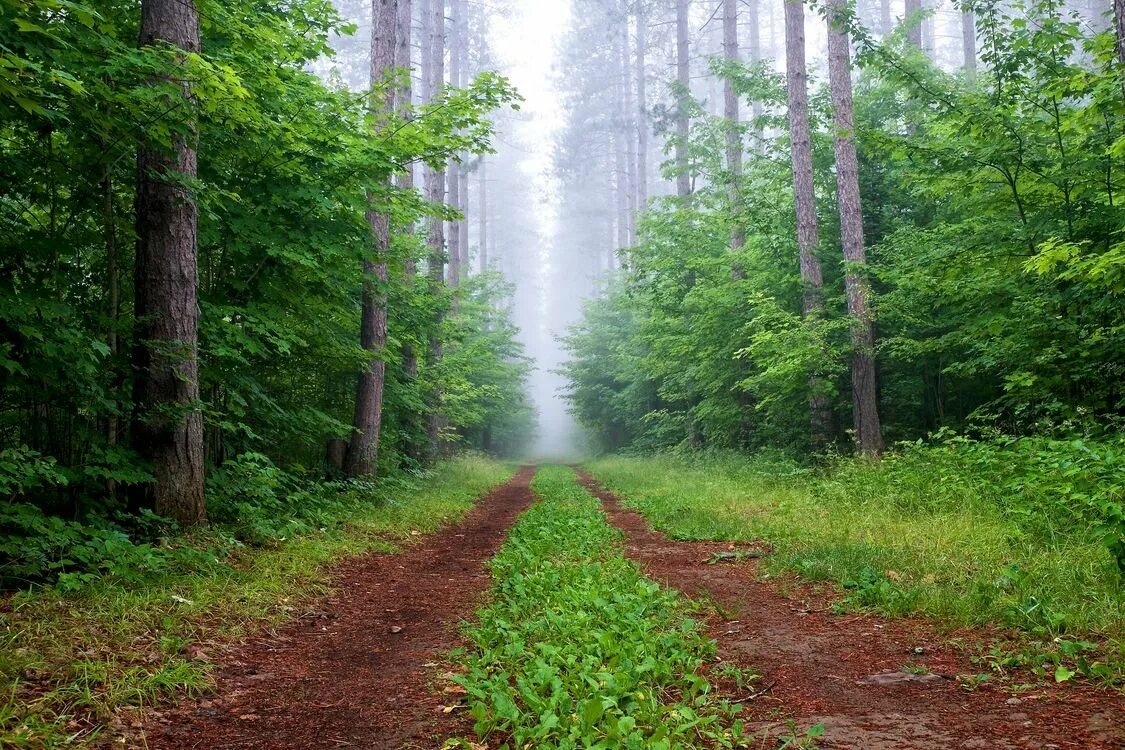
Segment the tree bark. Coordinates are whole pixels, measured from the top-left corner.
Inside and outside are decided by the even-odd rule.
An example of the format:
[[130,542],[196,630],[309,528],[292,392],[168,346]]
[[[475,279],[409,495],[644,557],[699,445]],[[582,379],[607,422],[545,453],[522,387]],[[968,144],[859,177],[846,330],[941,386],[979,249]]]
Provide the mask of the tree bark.
[[858,161],[854,136],[854,123],[848,37],[846,31],[846,0],[828,0],[828,50],[831,97],[834,111],[837,194],[843,249],[846,262],[845,281],[852,332],[852,365],[853,419],[856,443],[861,453],[867,456],[878,456],[884,448],[879,415],[876,378],[874,326],[870,309],[870,289],[866,274],[866,262],[858,174]]
[[[460,260],[459,265],[462,282],[469,276],[470,268],[469,224],[470,214],[469,172],[462,166],[458,169],[460,209],[463,216],[458,223],[459,235]],[[459,70],[459,87],[465,87],[469,85],[473,77],[469,69],[469,50],[471,41],[468,5],[467,0],[454,0],[457,9],[459,38],[458,49],[460,59]]]
[[[133,446],[153,467],[156,483],[137,487],[136,503],[188,526],[206,522],[202,411],[199,405],[198,355],[198,328],[197,207],[190,189],[181,186],[198,175],[193,119],[187,119],[189,135],[174,135],[171,148],[146,141],[139,149],[137,160],[135,295]],[[190,53],[200,52],[199,16],[193,0],[142,0],[139,46],[164,45]],[[180,113],[191,110],[191,82],[182,82],[180,95],[184,100]]]
[[922,49],[922,29],[921,20],[919,16],[921,9],[921,0],[905,0],[905,15],[904,22],[908,24],[907,37],[907,41],[917,49]]
[[[742,169],[742,145],[739,121],[739,99],[732,81],[729,77],[724,82],[724,115],[726,122],[726,154],[729,177],[728,193],[732,218],[730,234],[730,247],[732,252],[737,252],[745,246],[745,233],[741,218],[741,199],[740,184]],[[739,59],[737,0],[723,0],[723,53],[725,58],[736,63]]]
[[[460,15],[460,3],[456,0],[450,0],[450,12],[448,35],[450,56],[449,84],[454,87],[461,86],[461,57],[462,27],[464,20]],[[447,283],[454,291],[459,287],[461,278],[460,220],[454,219],[448,223],[448,256]],[[461,185],[460,174],[461,167],[457,159],[453,158],[449,161],[447,169],[447,192],[449,204],[458,211],[462,209],[460,190]],[[456,291],[453,300],[454,310],[457,305]]]
[[[788,113],[800,273],[803,287],[802,314],[805,321],[815,321],[823,315],[823,282],[821,266],[818,258],[819,234],[814,191],[812,149],[808,110],[808,80],[805,53],[804,12],[802,0],[784,0]],[[827,444],[831,425],[831,409],[821,377],[812,376],[809,385],[810,426],[814,445]]]
[[885,37],[891,33],[893,27],[890,0],[880,0],[880,28],[881,36]]
[[637,199],[637,171],[636,154],[633,147],[636,122],[636,114],[633,104],[630,61],[629,26],[628,14],[624,13],[622,18],[621,33],[621,43],[619,51],[619,76],[623,93],[623,113],[622,131],[626,176],[626,200],[628,213],[627,232],[627,246],[634,246],[636,239],[636,226],[638,206]]
[[[435,374],[435,381],[428,398],[428,409],[427,434],[431,459],[436,457],[440,449],[440,438],[445,419],[441,415],[443,396],[437,375],[444,355],[444,345],[442,331],[445,314],[438,306],[428,340],[428,366]],[[445,31],[445,0],[430,0],[430,71],[429,88],[432,102],[436,99],[444,83]],[[440,216],[430,216],[428,224],[427,240],[430,289],[434,296],[440,296],[443,286],[444,266],[446,257],[445,248],[444,223]],[[445,202],[445,171],[438,169],[429,169],[426,174],[426,189],[428,201],[436,204]]]
[[478,215],[479,269],[482,274],[488,270],[489,262],[488,211],[487,188],[487,158],[482,154],[478,169]]
[[975,73],[977,65],[975,13],[970,7],[966,7],[961,14],[961,22],[963,57],[963,69],[971,78]]
[[690,69],[688,29],[688,0],[677,0],[676,5],[677,92],[676,139],[675,154],[677,194],[682,198],[691,194],[691,177],[689,173],[688,154],[688,143],[690,130],[689,111],[691,95],[690,88]]
[[644,12],[644,2],[636,2],[636,53],[635,57],[636,67],[637,115],[637,204],[639,212],[647,209],[648,195],[648,120],[646,94],[647,18]]
[[[372,256],[363,260],[363,277],[360,338],[361,345],[372,357],[358,378],[352,431],[344,466],[345,475],[351,477],[376,475],[385,383],[386,364],[383,356],[387,341],[387,304],[388,258],[391,240],[390,214],[372,207],[373,202],[385,198],[369,193],[367,217],[373,240]],[[373,22],[370,52],[370,79],[373,87],[386,82],[394,70],[396,49],[397,0],[372,0]],[[396,99],[400,94],[397,87],[387,85],[380,101],[373,101],[376,130],[389,126],[393,118]],[[388,176],[383,182],[384,191],[389,191],[392,179]]]
[[[1114,24],[1116,39],[1116,46],[1120,64],[1125,68],[1125,0],[1114,0],[1113,6]],[[1125,82],[1122,87],[1125,88]]]
[[[396,110],[403,119],[412,119],[413,106],[412,51],[413,25],[413,0],[399,0],[396,30],[395,65],[398,69],[409,72],[403,76],[403,86],[399,89]],[[408,378],[416,377],[418,369],[417,354],[412,344],[405,342],[403,348],[403,367]],[[412,165],[397,176],[397,186],[404,191],[413,191],[415,186],[414,166]],[[408,254],[404,261],[404,274],[407,284],[411,284],[416,274],[415,258]],[[416,228],[412,222],[407,229],[412,235]]]

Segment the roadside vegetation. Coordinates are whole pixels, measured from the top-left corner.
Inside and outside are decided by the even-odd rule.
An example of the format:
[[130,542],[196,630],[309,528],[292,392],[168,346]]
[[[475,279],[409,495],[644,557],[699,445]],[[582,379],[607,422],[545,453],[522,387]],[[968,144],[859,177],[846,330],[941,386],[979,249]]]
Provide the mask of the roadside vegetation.
[[877,462],[840,457],[814,469],[777,453],[632,456],[605,457],[589,465],[593,473],[659,529],[675,538],[764,542],[770,547],[763,566],[768,575],[791,571],[810,581],[831,581],[843,589],[837,608],[873,610],[887,615],[924,614],[947,626],[998,626],[1018,631],[1018,648],[994,648],[984,654],[994,668],[1025,666],[1062,681],[1076,673],[1119,684],[1125,676],[1121,650],[1125,612],[1118,558],[1095,508],[1119,507],[1123,490],[1117,446],[1023,441],[1003,446],[951,439],[935,446],[908,445]]
[[[235,492],[230,488],[211,515],[215,522],[237,507],[228,524],[218,522],[188,535],[154,539],[149,543],[134,543],[121,533],[105,537],[99,564],[66,573],[54,584],[38,585],[11,595],[0,608],[0,747],[50,748],[93,740],[105,725],[136,719],[127,709],[151,706],[179,695],[204,693],[210,686],[208,672],[212,653],[246,634],[299,615],[307,604],[326,592],[325,565],[344,556],[370,551],[392,552],[414,536],[430,532],[465,513],[479,496],[511,476],[511,467],[483,457],[472,455],[436,465],[432,471],[411,476],[401,474],[366,483],[328,483],[296,488],[272,483],[259,471]],[[81,554],[92,554],[98,544],[89,539]]]
[[573,470],[549,466],[538,473],[531,486],[542,500],[523,516],[490,566],[495,580],[492,601],[467,632],[473,644],[464,660],[467,668],[457,681],[466,690],[477,734],[491,746],[498,741],[501,748],[548,747],[573,748],[708,748],[741,746],[742,724],[736,717],[739,709],[717,698],[699,669],[714,656],[716,647],[690,613],[687,601],[643,576],[636,565],[623,557],[622,534],[609,526],[599,503],[577,484]]

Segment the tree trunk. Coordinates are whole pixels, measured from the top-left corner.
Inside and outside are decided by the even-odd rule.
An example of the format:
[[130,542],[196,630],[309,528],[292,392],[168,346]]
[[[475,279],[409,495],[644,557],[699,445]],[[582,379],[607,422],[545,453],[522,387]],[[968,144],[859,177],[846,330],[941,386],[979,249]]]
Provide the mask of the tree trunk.
[[[463,214],[458,224],[459,228],[460,268],[461,280],[463,281],[469,276],[470,264],[469,227],[470,213],[469,173],[462,165],[459,169],[459,208]],[[457,8],[459,38],[458,49],[460,58],[459,71],[459,86],[464,87],[469,85],[473,76],[469,70],[469,60],[470,34],[468,5],[467,0],[454,0]]]
[[632,85],[630,67],[629,23],[627,12],[622,18],[620,54],[619,59],[619,77],[622,89],[623,113],[622,131],[626,176],[626,199],[628,215],[627,230],[627,246],[633,246],[636,240],[637,200],[637,173],[636,154],[633,148],[636,117],[632,99]]
[[[749,0],[748,7],[749,22],[748,27],[748,48],[749,60],[752,65],[760,62],[761,58],[760,27],[760,0]],[[761,102],[756,98],[752,104],[752,117],[756,122],[762,113]],[[760,129],[755,126],[755,130],[760,136]]]
[[488,217],[487,212],[488,208],[487,195],[487,158],[482,154],[478,169],[478,217],[479,235],[478,239],[479,245],[479,269],[482,274],[488,270],[489,260]]
[[926,11],[921,23],[922,39],[922,47],[928,58],[932,60],[936,60],[937,43],[935,37],[935,20],[932,11],[933,4],[931,0],[921,0],[921,8]]
[[[106,257],[106,281],[108,326],[107,337],[114,408],[110,411],[106,426],[106,445],[112,447],[118,444],[120,428],[117,406],[117,400],[122,382],[118,359],[119,350],[120,292],[120,281],[116,227],[116,219],[113,200],[113,189],[112,164],[107,164],[104,168],[101,184],[103,204],[103,228]],[[118,492],[118,481],[110,477],[106,481],[106,491],[115,500]]]
[[[153,465],[155,484],[138,487],[136,501],[189,527],[206,521],[202,411],[199,406],[198,355],[198,327],[197,208],[192,192],[181,185],[195,178],[198,165],[193,136],[174,136],[171,148],[147,142],[138,149],[137,161],[134,364],[134,448]],[[200,52],[199,17],[193,0],[143,0],[141,6],[140,47],[165,44],[188,53]],[[180,96],[191,99],[190,82],[182,82]]]
[[[431,459],[436,457],[440,449],[440,437],[444,422],[441,413],[443,394],[436,374],[440,367],[444,352],[442,332],[444,313],[439,306],[436,311],[428,341],[428,366],[435,374],[435,382],[429,395],[427,433]],[[445,0],[430,0],[430,74],[429,87],[432,102],[438,96],[444,83],[445,31]],[[430,216],[428,225],[427,244],[429,255],[429,277],[431,292],[435,297],[441,295],[443,284],[445,253],[444,223],[440,216]],[[429,169],[426,175],[427,199],[433,203],[443,203],[445,199],[445,170]]]
[[[724,116],[726,120],[726,154],[729,177],[728,192],[732,217],[730,236],[730,247],[733,252],[737,252],[745,246],[745,233],[741,218],[741,202],[740,184],[742,169],[742,145],[739,121],[739,99],[731,79],[727,78],[724,82]],[[731,61],[737,62],[739,58],[737,0],[723,0],[723,56]]]
[[[363,277],[360,339],[362,348],[373,356],[358,378],[352,433],[343,470],[348,477],[371,476],[376,474],[385,382],[385,361],[383,357],[387,342],[387,302],[386,285],[388,278],[387,262],[391,243],[390,214],[370,207],[377,200],[386,200],[385,196],[368,194],[367,218],[373,239],[372,257],[363,260]],[[396,47],[395,35],[398,18],[397,0],[372,0],[373,22],[370,52],[370,79],[373,87],[385,81],[394,68]],[[387,86],[381,102],[373,102],[376,131],[388,127],[393,119],[396,98],[399,94],[395,87]],[[389,175],[384,181],[385,192],[390,190],[391,181]]]
[[893,27],[890,0],[880,0],[880,28],[881,36],[885,37],[891,33]]
[[[805,56],[804,14],[802,0],[784,0],[788,113],[800,273],[803,287],[802,311],[805,321],[815,321],[823,315],[823,280],[818,254],[819,237],[814,188],[812,150],[808,110],[808,80]],[[831,410],[822,379],[814,375],[809,382],[810,395],[809,399],[811,435],[815,445],[823,445],[828,442],[831,425]]]
[[646,93],[647,18],[644,13],[644,5],[640,1],[636,5],[636,72],[637,110],[637,204],[639,212],[647,209],[648,195],[648,121]]
[[907,41],[917,49],[922,49],[922,28],[920,15],[921,7],[921,0],[905,0],[905,14],[904,23],[908,24]]
[[[1125,68],[1125,0],[1114,0],[1113,6],[1114,21],[1114,25],[1116,37],[1116,46],[1120,64]],[[1125,82],[1122,87],[1125,88]]]
[[858,163],[854,134],[853,109],[848,37],[846,31],[846,0],[829,0],[828,50],[831,97],[834,111],[837,194],[843,249],[846,262],[845,283],[851,320],[853,349],[851,366],[855,439],[862,455],[878,456],[884,448],[879,415],[876,379],[874,326],[869,306],[870,289],[866,276],[866,264],[858,174]]
[[[464,20],[460,15],[460,3],[456,0],[450,0],[450,12],[448,35],[450,54],[449,84],[458,88],[461,84],[461,57],[460,48],[462,40],[462,27]],[[447,283],[453,290],[460,286],[461,274],[460,220],[454,219],[448,223],[448,256]],[[460,186],[461,187],[460,173],[461,167],[455,157],[449,161],[447,169],[447,191],[449,204],[456,210],[461,210]],[[455,291],[453,302],[455,311],[458,301]]]
[[963,69],[971,78],[975,73],[977,66],[975,12],[970,8],[961,12],[961,23],[963,54]]
[[688,27],[688,0],[676,0],[677,102],[675,159],[677,178],[677,194],[683,198],[691,194],[691,177],[689,173],[688,156],[690,90],[690,73]]
[[[398,93],[396,109],[403,119],[412,119],[413,96],[412,69],[413,5],[412,0],[399,0],[396,30],[395,67],[404,70],[411,70],[409,75],[404,76],[403,84]],[[413,378],[417,375],[418,363],[416,350],[410,343],[406,342],[403,347],[403,362],[404,370],[408,378]],[[414,167],[413,164],[397,177],[397,186],[404,191],[413,191],[415,186]],[[404,274],[407,285],[412,282],[416,274],[415,259],[409,255],[404,259]],[[412,224],[406,228],[410,235],[414,233],[416,227]]]

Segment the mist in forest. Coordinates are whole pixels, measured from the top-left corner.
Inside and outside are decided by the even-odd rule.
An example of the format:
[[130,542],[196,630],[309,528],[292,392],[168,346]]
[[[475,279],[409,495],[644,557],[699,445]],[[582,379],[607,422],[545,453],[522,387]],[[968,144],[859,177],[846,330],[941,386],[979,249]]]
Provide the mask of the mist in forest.
[[[487,264],[512,285],[507,303],[532,366],[528,388],[538,419],[535,442],[526,448],[529,458],[560,458],[583,453],[586,441],[566,397],[568,382],[558,371],[567,362],[566,345],[559,340],[583,317],[586,303],[604,296],[625,274],[645,210],[714,189],[726,170],[750,170],[756,160],[789,160],[784,102],[764,94],[734,93],[723,61],[736,63],[743,85],[774,86],[783,92],[794,45],[788,44],[783,0],[694,0],[501,0],[493,3],[448,4],[447,35],[463,30],[467,67],[452,85],[464,85],[482,71],[497,71],[508,78],[524,98],[518,111],[497,111],[493,154],[462,164],[461,195],[446,201],[461,208],[468,226],[464,262],[477,274],[483,249]],[[856,26],[875,38],[921,50],[934,68],[953,74],[976,70],[980,54],[976,49],[979,20],[951,0],[861,0],[854,8]],[[360,0],[336,0],[341,13],[357,24],[355,35],[336,38],[337,58],[324,62],[323,76],[341,79],[357,91],[367,85],[371,3]],[[829,30],[820,11],[805,7],[801,30],[811,109],[825,109],[814,97],[827,91]],[[1096,2],[1077,1],[1067,10],[1092,28],[1104,23],[1104,9]],[[716,165],[688,151],[712,148],[721,158]],[[730,150],[731,125],[741,131],[738,160]],[[416,31],[413,57],[415,78],[419,76],[421,52]],[[420,29],[420,5],[415,3],[415,21]],[[733,250],[747,240],[731,238]]]

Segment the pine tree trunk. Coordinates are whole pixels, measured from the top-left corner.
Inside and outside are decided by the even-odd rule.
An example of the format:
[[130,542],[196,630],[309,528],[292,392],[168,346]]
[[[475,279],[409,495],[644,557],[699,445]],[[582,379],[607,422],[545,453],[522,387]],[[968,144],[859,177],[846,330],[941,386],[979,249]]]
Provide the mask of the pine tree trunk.
[[[463,218],[458,222],[460,257],[459,267],[462,282],[469,276],[471,259],[470,258],[469,233],[470,209],[469,176],[468,171],[462,165],[459,169],[459,207]],[[473,77],[469,70],[469,49],[470,45],[468,0],[455,0],[457,8],[459,41],[458,48],[460,58],[458,86],[465,87],[469,85]]]
[[[739,99],[731,79],[727,77],[724,81],[724,116],[726,120],[726,154],[729,177],[728,192],[732,217],[730,236],[730,247],[733,252],[737,252],[745,246],[745,233],[741,218],[741,202],[740,184],[742,169],[742,145],[739,121]],[[737,62],[739,58],[737,0],[723,0],[723,54],[726,59]]]
[[[349,477],[376,475],[385,383],[386,364],[383,355],[387,342],[387,296],[385,287],[388,280],[387,262],[391,243],[390,213],[369,208],[367,214],[373,242],[372,257],[364,260],[360,335],[361,347],[373,356],[358,378],[352,433],[345,461],[344,472]],[[372,0],[373,22],[370,52],[370,79],[373,86],[385,81],[394,68],[396,50],[397,0]],[[373,102],[376,130],[387,127],[392,123],[398,90],[388,85],[381,102]],[[385,198],[368,194],[368,205]],[[392,182],[389,176],[385,181],[385,188],[389,191]]]
[[[460,50],[464,20],[459,13],[460,8],[458,0],[450,0],[450,12],[448,35],[450,54],[449,84],[455,88],[461,86],[461,57]],[[448,222],[448,267],[446,275],[448,285],[454,290],[460,286],[461,274],[460,220],[455,219]],[[457,210],[461,209],[460,182],[460,165],[456,159],[450,159],[447,169],[447,191],[449,204]],[[455,291],[452,303],[455,311],[458,304],[458,298]]]
[[677,93],[676,136],[675,153],[677,194],[683,198],[691,194],[691,179],[688,162],[688,143],[690,130],[689,113],[691,95],[690,90],[690,69],[688,29],[688,0],[676,0]]
[[919,16],[921,9],[921,0],[905,0],[905,17],[904,22],[908,24],[907,41],[916,48],[922,49],[922,29],[921,20]]
[[[802,0],[784,0],[788,113],[800,272],[803,288],[802,311],[805,321],[815,321],[823,315],[823,277],[818,257],[819,235],[814,190],[812,149],[808,109],[808,78],[805,54],[804,13]],[[831,426],[831,408],[822,378],[812,376],[809,385],[810,426],[814,446],[828,443]]]
[[885,37],[890,34],[893,28],[890,0],[880,0],[880,28],[881,36]]
[[482,274],[488,270],[489,260],[488,213],[487,188],[487,158],[482,155],[478,170],[478,217],[479,235],[478,239],[479,245],[479,269]]
[[[183,180],[192,180],[198,172],[194,136],[175,136],[171,149],[147,142],[139,148],[137,160],[135,295],[133,447],[154,466],[155,484],[138,486],[135,503],[188,526],[206,522],[202,411],[199,406],[198,331],[197,205],[191,191],[182,187]],[[199,16],[193,0],[143,0],[141,6],[140,46],[165,45],[193,54],[200,51]],[[191,83],[183,82],[179,96],[191,99]],[[181,114],[192,107],[180,107]]]
[[858,174],[858,161],[854,136],[854,123],[848,37],[846,31],[846,0],[829,0],[828,50],[831,97],[834,111],[837,194],[843,249],[846,262],[845,282],[852,329],[852,366],[853,418],[856,442],[861,453],[867,456],[878,456],[884,448],[879,415],[876,378],[874,326],[870,309],[870,288],[866,275],[866,262]]
[[[750,63],[755,64],[759,63],[761,59],[760,26],[760,0],[749,0],[748,5],[749,20],[748,25],[748,51]],[[762,113],[761,102],[756,98],[752,104],[751,116],[756,122]],[[755,133],[761,134],[760,128],[755,125]]]
[[[1120,64],[1125,68],[1125,0],[1114,0],[1113,5],[1114,24],[1116,39],[1116,47]],[[1123,82],[1123,89],[1125,89],[1125,82]]]
[[635,75],[637,96],[637,204],[639,212],[647,209],[648,197],[648,149],[648,121],[646,91],[647,19],[645,15],[643,3],[639,2],[636,5],[636,71]]
[[[410,70],[412,66],[413,10],[413,0],[398,0],[398,16],[396,30],[395,67],[403,70]],[[402,118],[412,119],[413,95],[412,70],[410,75],[404,76],[403,84],[398,93],[396,109]],[[417,375],[418,367],[417,353],[411,343],[407,342],[403,344],[403,367],[408,378],[413,378]],[[404,191],[413,191],[415,186],[414,167],[413,164],[397,177],[397,186]],[[408,255],[404,260],[404,271],[405,281],[409,285],[416,276],[416,268],[415,259]],[[412,224],[407,229],[411,235],[416,227]]]
[[[445,0],[430,0],[430,70],[429,89],[432,101],[438,96],[444,83],[445,31]],[[444,221],[438,216],[429,217],[427,240],[430,290],[436,297],[442,293],[445,257]],[[429,395],[427,433],[431,458],[436,457],[440,449],[440,437],[444,422],[441,412],[443,396],[440,384],[435,383]],[[442,334],[444,315],[439,306],[429,336],[427,365],[436,375],[444,355],[444,346]],[[433,203],[443,203],[445,199],[445,170],[429,169],[426,175],[427,199]]]
[[975,13],[971,9],[961,12],[961,22],[963,57],[963,69],[970,77],[976,72],[977,64]]
[[633,147],[636,122],[636,115],[633,103],[630,61],[629,26],[627,13],[622,16],[620,53],[619,58],[619,78],[623,92],[623,113],[622,132],[625,157],[626,183],[626,199],[628,215],[627,232],[627,246],[633,246],[636,240],[637,200],[637,173],[636,154]]

